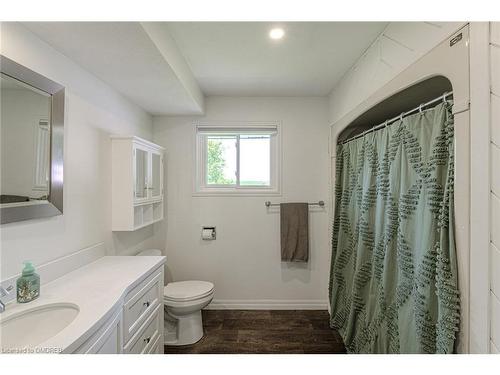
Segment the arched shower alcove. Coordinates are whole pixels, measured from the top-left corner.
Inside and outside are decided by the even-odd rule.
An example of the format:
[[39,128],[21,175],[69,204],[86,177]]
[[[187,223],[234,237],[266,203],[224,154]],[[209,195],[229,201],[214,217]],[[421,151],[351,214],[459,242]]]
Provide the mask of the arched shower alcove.
[[[448,92],[453,91],[453,107],[455,130],[455,231],[458,266],[459,287],[461,298],[461,321],[456,350],[460,353],[468,353],[470,349],[470,276],[470,242],[471,238],[470,207],[471,202],[470,189],[470,162],[469,65],[469,26],[467,25],[452,35],[401,73],[348,113],[330,126],[330,174],[333,187],[335,176],[335,158],[337,144],[346,140],[405,112],[413,109]],[[330,190],[331,216],[333,218],[335,208],[333,189]],[[454,38],[460,39],[459,43],[450,43]]]
[[348,125],[338,136],[337,143],[340,143],[352,137],[360,134],[386,121],[399,115],[404,111],[408,111],[417,107],[422,104],[441,96],[445,93],[454,91],[452,85],[449,79],[440,75],[426,79],[390,96],[361,114]]

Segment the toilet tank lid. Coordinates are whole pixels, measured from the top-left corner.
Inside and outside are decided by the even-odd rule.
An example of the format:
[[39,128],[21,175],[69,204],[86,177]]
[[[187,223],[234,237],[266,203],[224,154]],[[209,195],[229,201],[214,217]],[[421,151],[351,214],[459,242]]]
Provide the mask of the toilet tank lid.
[[148,250],[144,250],[138,253],[137,256],[161,256],[162,254],[161,250],[155,249],[146,249]]

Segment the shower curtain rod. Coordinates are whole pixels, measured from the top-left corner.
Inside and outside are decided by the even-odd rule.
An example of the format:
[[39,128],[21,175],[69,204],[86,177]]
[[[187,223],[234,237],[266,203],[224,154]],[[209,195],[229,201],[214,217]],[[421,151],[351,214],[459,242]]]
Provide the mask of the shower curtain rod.
[[417,107],[410,110],[406,112],[402,112],[401,114],[386,121],[363,132],[345,140],[339,143],[344,144],[358,138],[362,137],[367,134],[379,129],[387,126],[395,121],[404,117],[417,111],[422,112],[423,108],[427,106],[435,103],[441,100],[445,102],[447,97],[451,96],[454,93],[451,91],[445,93],[438,97],[425,103],[421,104]]

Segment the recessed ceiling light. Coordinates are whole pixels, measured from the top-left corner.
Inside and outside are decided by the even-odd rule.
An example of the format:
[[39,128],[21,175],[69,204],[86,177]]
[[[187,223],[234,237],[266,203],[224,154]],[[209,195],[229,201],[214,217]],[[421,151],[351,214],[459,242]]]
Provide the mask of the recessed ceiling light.
[[285,33],[285,31],[281,28],[272,28],[269,33],[269,37],[274,40],[278,40],[283,38]]

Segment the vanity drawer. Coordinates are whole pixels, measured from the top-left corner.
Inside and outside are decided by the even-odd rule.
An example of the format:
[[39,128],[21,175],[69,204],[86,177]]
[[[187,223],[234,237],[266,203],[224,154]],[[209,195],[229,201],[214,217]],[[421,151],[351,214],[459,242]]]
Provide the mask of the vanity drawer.
[[146,321],[140,329],[125,346],[124,353],[129,354],[136,354],[149,353],[157,342],[157,338],[161,336],[161,324],[163,324],[163,309],[160,304]]
[[160,270],[153,271],[153,274],[127,294],[125,301],[123,318],[124,326],[124,341],[127,342],[135,333],[144,322],[158,306],[162,306],[163,288],[163,276],[160,268]]
[[[157,337],[154,342],[150,349],[149,348],[148,354],[162,354],[164,353],[163,346],[163,336],[159,335],[157,335]],[[161,351],[160,349],[161,347]]]

